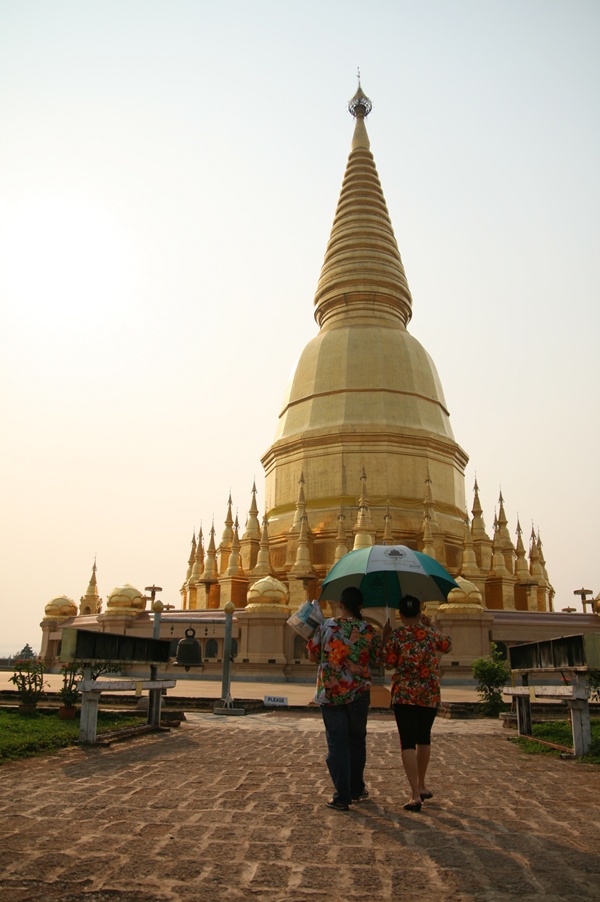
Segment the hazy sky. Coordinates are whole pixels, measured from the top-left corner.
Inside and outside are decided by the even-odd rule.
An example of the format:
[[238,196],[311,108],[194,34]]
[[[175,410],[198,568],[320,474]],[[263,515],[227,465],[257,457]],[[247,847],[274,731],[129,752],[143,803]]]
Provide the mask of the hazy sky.
[[261,517],[265,502],[261,457],[272,442],[287,380],[298,355],[315,332],[313,299],[350,147],[353,123],[345,105],[356,89],[357,66],[374,109],[366,125],[415,304],[410,330],[432,355],[441,377],[456,439],[471,457],[466,477],[469,506],[476,472],[489,533],[500,488],[513,535],[518,513],[526,536],[539,527],[558,609],[576,603],[574,588],[600,590],[597,539],[600,356],[598,352],[599,315],[600,5],[596,0],[328,0],[295,2],[172,0],[0,0],[0,420],[2,427],[0,654],[40,644],[44,604],[62,592],[80,601],[96,554],[101,597],[119,584],[162,585],[164,602],[179,604],[193,529],[222,531],[229,491],[243,525],[255,477]]

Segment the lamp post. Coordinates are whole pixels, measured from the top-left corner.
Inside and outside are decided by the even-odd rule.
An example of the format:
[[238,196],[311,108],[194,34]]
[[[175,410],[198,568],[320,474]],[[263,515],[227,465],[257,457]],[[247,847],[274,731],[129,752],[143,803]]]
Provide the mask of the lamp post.
[[[145,591],[150,593],[149,599],[151,603],[151,608],[154,614],[153,623],[153,639],[160,639],[160,631],[161,617],[164,605],[160,600],[156,599],[156,593],[162,591],[162,588],[154,585],[150,587],[145,587]],[[162,689],[149,689],[148,706],[147,723],[158,726],[160,723],[161,711]],[[151,664],[150,669],[150,680],[154,682],[157,678],[157,668],[156,664]]]
[[584,613],[587,613],[587,604],[592,604],[592,600],[587,601],[587,597],[588,595],[592,596],[594,591],[583,588],[576,590],[572,593],[581,597],[582,604]]
[[232,651],[232,627],[233,613],[236,606],[230,601],[224,605],[225,619],[224,647],[223,652],[223,669],[221,699],[221,705],[216,705],[213,710],[213,714],[226,715],[245,715],[245,708],[234,708],[230,692]]

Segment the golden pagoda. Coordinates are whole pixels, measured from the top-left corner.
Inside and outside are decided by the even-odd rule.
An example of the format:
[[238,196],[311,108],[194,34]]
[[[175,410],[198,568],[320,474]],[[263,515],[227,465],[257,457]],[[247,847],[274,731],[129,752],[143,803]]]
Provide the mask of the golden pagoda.
[[[510,539],[501,496],[498,548],[494,559],[494,541],[487,536],[476,485],[473,506],[473,534],[466,515],[465,482],[466,453],[455,440],[437,368],[425,348],[407,331],[412,313],[412,298],[364,123],[373,106],[360,85],[348,108],[355,121],[353,139],[330,236],[314,300],[314,316],[320,330],[302,352],[285,394],[273,443],[263,456],[267,508],[260,533],[255,484],[239,561],[235,553],[230,494],[225,525],[218,551],[218,577],[209,584],[187,577],[182,587],[184,609],[221,608],[227,599],[243,607],[246,590],[265,568],[254,574],[261,542],[268,547],[269,574],[288,584],[292,608],[318,594],[319,584],[336,560],[348,550],[374,544],[404,544],[432,555],[456,576],[464,565],[491,608],[523,608],[550,609],[552,591],[548,581],[527,572],[528,592],[515,592],[524,574],[514,573],[518,555]],[[229,562],[233,552],[236,565],[233,572]]]
[[[518,518],[512,539],[501,491],[491,536],[487,531],[476,480],[469,517],[465,497],[466,453],[455,440],[439,376],[430,355],[409,332],[412,298],[364,124],[373,106],[360,85],[348,108],[355,121],[351,148],[314,301],[314,315],[319,331],[303,350],[285,394],[272,444],[263,456],[266,508],[260,517],[255,481],[244,527],[234,517],[230,492],[220,541],[213,521],[206,546],[202,527],[193,537],[181,590],[181,608],[162,613],[161,633],[176,645],[189,623],[199,623],[204,671],[218,673],[222,665],[224,605],[231,600],[235,607],[236,670],[239,676],[301,679],[313,671],[304,652],[304,640],[286,626],[287,617],[307,599],[319,597],[321,582],[336,561],[350,550],[376,544],[404,544],[435,557],[460,583],[445,605],[429,610],[444,631],[453,635],[452,671],[468,675],[472,659],[488,652],[490,639],[508,644],[598,629],[599,614],[556,613],[539,531],[533,529],[527,550]],[[50,667],[55,660],[64,625],[152,634],[153,615],[145,609],[145,598],[130,585],[112,590],[102,615],[94,572],[77,617],[62,596],[46,605],[42,651]],[[125,612],[116,602],[137,593]],[[369,615],[376,624],[381,613],[370,609]]]

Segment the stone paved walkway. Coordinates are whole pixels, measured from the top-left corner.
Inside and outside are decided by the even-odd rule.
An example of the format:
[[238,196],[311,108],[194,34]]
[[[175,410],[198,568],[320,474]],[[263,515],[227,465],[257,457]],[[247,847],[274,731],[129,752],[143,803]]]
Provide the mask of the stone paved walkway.
[[324,762],[325,744],[319,713],[278,711],[240,717],[191,714],[179,728],[103,748],[71,749],[52,756],[0,766],[0,902],[32,900],[104,902],[258,900],[273,902],[428,900],[439,902],[597,902],[600,898],[600,767],[522,754],[497,721],[435,721],[430,785],[436,794],[419,815],[402,811],[407,795],[393,719],[385,713],[370,716],[367,777],[372,798],[349,813],[332,812],[323,805],[331,790]]

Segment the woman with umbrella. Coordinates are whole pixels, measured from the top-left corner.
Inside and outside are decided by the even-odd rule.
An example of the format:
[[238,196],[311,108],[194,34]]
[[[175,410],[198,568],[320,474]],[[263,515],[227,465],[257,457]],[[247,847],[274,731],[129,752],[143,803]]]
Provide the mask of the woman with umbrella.
[[411,799],[403,806],[405,810],[417,812],[421,810],[422,802],[434,794],[426,788],[425,778],[430,758],[431,730],[440,702],[439,658],[451,650],[451,640],[433,628],[428,617],[422,615],[420,601],[414,596],[407,595],[400,598],[399,607],[402,625],[385,636],[382,656],[386,669],[393,669],[391,684],[392,703],[399,734],[403,766],[411,789]]
[[330,808],[340,811],[348,811],[351,802],[362,801],[368,797],[363,777],[366,758],[366,739],[371,680],[370,666],[378,663],[381,641],[373,627],[361,618],[363,599],[361,591],[355,587],[347,587],[341,592],[339,617],[326,619],[318,628],[307,646],[309,661],[319,664],[315,701],[320,706],[325,727],[328,750],[326,762],[334,787],[333,798],[325,804]]
[[[404,806],[407,810],[419,811],[423,800],[432,796],[424,784],[430,753],[430,731],[440,700],[438,656],[452,649],[450,640],[432,628],[428,619],[420,615],[420,603],[417,596],[430,601],[445,602],[449,592],[458,585],[451,575],[432,557],[403,545],[387,546],[375,545],[349,552],[336,563],[323,581],[320,600],[339,601],[350,586],[359,588],[364,598],[364,607],[386,609],[386,624],[382,634],[384,642],[383,659],[386,668],[395,670],[392,679],[392,701],[400,736],[403,762],[411,788],[411,800]],[[399,609],[403,625],[392,632],[389,623],[389,608]]]

